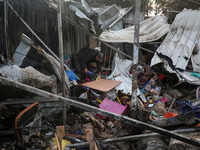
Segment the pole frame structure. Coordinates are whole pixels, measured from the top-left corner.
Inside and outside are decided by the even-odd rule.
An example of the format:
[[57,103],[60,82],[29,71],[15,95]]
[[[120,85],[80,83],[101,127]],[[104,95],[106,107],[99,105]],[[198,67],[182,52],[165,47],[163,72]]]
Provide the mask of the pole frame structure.
[[133,49],[134,47],[133,52],[133,56],[132,73],[132,89],[131,106],[132,110],[133,108],[137,108],[137,84],[138,76],[138,72],[137,67],[138,69],[139,52],[139,30],[140,18],[140,14],[141,0],[135,0],[135,27],[134,44]]
[[[49,52],[50,52],[53,57],[58,61],[60,62],[60,60],[56,54],[44,43],[41,39],[29,26],[22,18],[15,10],[12,6],[7,0],[6,2],[7,4],[10,8],[15,14],[22,22],[29,30],[42,44],[48,51]],[[71,70],[68,66],[64,64],[65,67],[69,70]],[[79,79],[79,78],[76,74],[76,78]],[[57,12],[57,9],[56,10]]]
[[[65,81],[64,62],[63,47],[63,37],[62,22],[62,1],[60,0],[58,0],[57,11],[58,27],[58,32],[59,48],[60,64],[61,68],[60,66],[61,70],[60,68],[61,74],[61,80],[62,92],[62,96],[65,97],[66,97],[65,88]],[[66,105],[67,104],[63,103],[63,122],[64,126],[66,123],[66,113],[67,113],[66,109]]]

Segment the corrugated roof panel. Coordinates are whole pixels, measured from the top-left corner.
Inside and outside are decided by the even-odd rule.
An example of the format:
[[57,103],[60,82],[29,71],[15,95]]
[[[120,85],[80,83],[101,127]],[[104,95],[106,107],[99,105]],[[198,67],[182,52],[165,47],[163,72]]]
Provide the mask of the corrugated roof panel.
[[[196,10],[192,10],[184,9],[182,12],[177,15],[172,25],[171,24],[171,29],[168,33],[165,39],[158,49],[157,51],[158,53],[168,57],[169,59],[170,57],[175,68],[179,68],[185,70],[188,63],[190,59],[195,45],[199,39],[198,39],[200,32],[199,33],[200,27],[200,11]],[[159,57],[158,55],[154,55],[151,62],[151,66],[152,66],[158,63],[162,62],[162,60],[155,57]],[[196,56],[195,55],[195,60],[197,60]]]

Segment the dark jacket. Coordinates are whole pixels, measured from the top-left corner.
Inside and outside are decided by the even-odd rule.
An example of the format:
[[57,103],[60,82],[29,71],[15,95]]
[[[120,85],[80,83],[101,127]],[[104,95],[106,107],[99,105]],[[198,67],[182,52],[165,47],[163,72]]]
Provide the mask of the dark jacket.
[[96,61],[96,56],[98,52],[92,49],[88,48],[82,48],[78,53],[78,57],[81,68],[81,72],[82,70],[83,72],[86,67],[89,71],[90,69],[90,63],[96,62],[98,72],[101,72],[101,68],[100,63],[99,61]]

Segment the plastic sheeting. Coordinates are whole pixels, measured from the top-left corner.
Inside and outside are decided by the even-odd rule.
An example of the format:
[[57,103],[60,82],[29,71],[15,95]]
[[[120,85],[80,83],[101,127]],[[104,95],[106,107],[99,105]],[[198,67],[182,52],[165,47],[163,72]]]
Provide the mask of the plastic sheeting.
[[119,81],[123,82],[122,83],[116,87],[114,88],[118,91],[119,90],[123,90],[123,92],[128,93],[132,93],[132,78],[130,73],[129,75],[129,70],[130,70],[132,65],[132,61],[130,60],[124,59],[124,60],[119,58],[118,54],[117,52],[114,58],[115,60],[115,67],[111,75],[107,77],[107,79]]
[[[132,92],[132,74],[129,73],[130,70],[132,66],[132,61],[127,59],[120,59],[118,55],[118,53],[117,52],[114,58],[115,64],[114,69],[111,75],[107,77],[107,79],[119,81],[123,82],[121,84],[115,87],[116,92],[118,92],[118,90],[122,90],[123,92],[127,94],[131,94]],[[146,102],[146,99],[144,95],[139,89],[138,87],[137,92],[137,96],[141,96],[140,97],[144,102]]]
[[[142,43],[149,42],[157,40],[167,33],[170,29],[170,24],[166,23],[168,18],[164,16],[160,16],[158,15],[153,17],[152,17],[145,20],[140,23],[140,31],[139,42]],[[106,42],[123,43],[133,43],[134,41],[134,26],[132,26],[121,30],[115,31],[109,30],[111,31],[105,31],[100,35],[99,39]]]

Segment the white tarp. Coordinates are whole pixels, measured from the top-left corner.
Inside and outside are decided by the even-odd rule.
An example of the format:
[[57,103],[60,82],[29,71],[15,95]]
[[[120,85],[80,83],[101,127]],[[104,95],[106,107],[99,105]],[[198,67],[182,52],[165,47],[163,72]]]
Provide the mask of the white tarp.
[[[132,61],[127,59],[120,59],[118,55],[118,53],[116,53],[114,58],[115,64],[114,69],[111,74],[111,75],[108,76],[107,79],[112,80],[121,81],[122,83],[115,87],[116,92],[119,92],[117,91],[121,90],[125,93],[128,94],[132,94],[132,74],[129,73],[129,72],[131,69],[132,65]],[[141,96],[140,97],[144,102],[146,102],[146,99],[142,92],[141,92],[138,87],[137,92],[137,96]]]
[[[157,40],[167,33],[170,29],[170,24],[166,23],[168,18],[164,16],[160,16],[158,15],[153,17],[152,17],[145,20],[140,23],[140,33],[139,42],[142,43],[149,42]],[[100,35],[99,39],[106,42],[121,43],[133,43],[134,41],[134,26],[132,26],[121,30],[115,31],[109,30],[111,31],[105,31]]]

